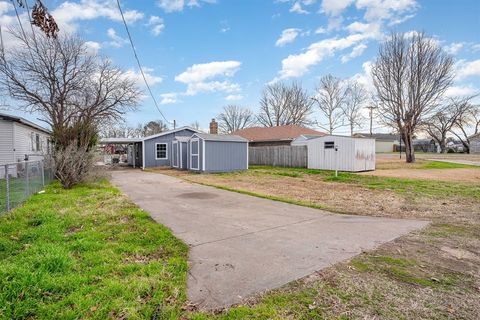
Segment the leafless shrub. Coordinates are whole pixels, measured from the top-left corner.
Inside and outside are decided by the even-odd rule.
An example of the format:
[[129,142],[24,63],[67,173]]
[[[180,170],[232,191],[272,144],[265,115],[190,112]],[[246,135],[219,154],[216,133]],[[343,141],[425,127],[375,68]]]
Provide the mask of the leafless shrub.
[[53,154],[56,170],[56,176],[64,188],[68,189],[79,183],[84,181],[93,166],[93,152],[89,151],[87,147],[78,145],[78,141],[72,141],[72,143],[63,148],[58,148],[54,150]]

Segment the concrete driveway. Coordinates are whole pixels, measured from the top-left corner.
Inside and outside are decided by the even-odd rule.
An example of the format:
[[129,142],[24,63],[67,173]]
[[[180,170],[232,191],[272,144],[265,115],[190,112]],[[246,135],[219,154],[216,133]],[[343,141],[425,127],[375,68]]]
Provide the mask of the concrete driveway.
[[158,222],[170,228],[175,235],[190,246],[189,258],[190,268],[187,281],[187,298],[202,308],[211,309],[224,307],[241,302],[243,298],[275,288],[356,255],[409,232],[425,226],[428,222],[334,214],[323,211],[249,196],[194,184],[161,174],[144,172],[137,170],[113,171],[112,182],[134,202],[150,214]]

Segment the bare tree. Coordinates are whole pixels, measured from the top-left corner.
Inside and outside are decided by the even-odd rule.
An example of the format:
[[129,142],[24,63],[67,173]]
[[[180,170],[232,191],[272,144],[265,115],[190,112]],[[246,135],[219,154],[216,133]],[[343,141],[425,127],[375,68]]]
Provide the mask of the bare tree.
[[319,126],[331,134],[337,129],[344,126],[345,115],[343,107],[346,99],[347,91],[341,79],[340,79],[329,74],[320,78],[320,82],[316,89],[315,96],[311,98],[316,102],[321,114],[325,119],[327,121],[321,122],[316,121]]
[[164,122],[160,120],[155,120],[157,121],[150,121],[144,125],[143,126],[141,135],[144,137],[157,134],[169,130],[168,126]]
[[[83,155],[83,150],[90,151],[96,142],[99,129],[102,124],[121,119],[127,111],[135,109],[141,96],[141,91],[137,89],[134,80],[127,77],[121,69],[114,67],[108,59],[102,59],[89,53],[84,42],[74,35],[64,35],[56,37],[47,37],[44,33],[28,34],[15,29],[9,31],[17,41],[17,45],[9,50],[3,49],[0,53],[0,85],[10,97],[20,102],[19,108],[23,111],[37,113],[52,129],[52,140],[55,146],[53,155],[61,154],[71,146],[77,147],[81,152],[74,154]],[[87,170],[85,168],[79,169],[78,174],[70,174],[59,170],[76,170],[77,167],[67,166],[56,163],[57,176],[65,188],[79,181],[68,182],[62,177],[81,177]],[[61,161],[65,157],[60,157],[54,161]],[[87,165],[88,161],[78,161]]]
[[424,122],[438,107],[438,101],[453,81],[453,59],[438,46],[434,40],[421,33],[408,37],[403,34],[393,33],[389,39],[380,46],[378,56],[372,67],[372,75],[379,102],[379,112],[388,123],[393,123],[401,135],[405,145],[407,162],[415,162],[415,158],[412,139],[416,131]]
[[453,127],[450,132],[456,136],[460,141],[468,154],[470,151],[470,136],[480,133],[480,105],[469,104],[466,111],[459,117],[456,120]]
[[103,124],[100,129],[99,134],[102,138],[131,138],[140,137],[141,133],[135,128],[130,126],[124,121],[119,121],[121,122],[116,122],[108,124]]
[[452,98],[428,119],[425,121],[425,129],[430,136],[439,144],[441,154],[446,152],[447,134],[452,131],[452,129],[458,121],[461,121],[469,111],[470,107],[469,100],[472,98]]
[[197,130],[200,130],[200,123],[198,121],[194,121],[194,122],[190,124],[190,128],[191,127]]
[[228,134],[244,128],[252,126],[256,121],[254,113],[250,109],[241,107],[236,105],[229,105],[224,107],[223,106],[223,110],[217,117],[219,121],[219,127],[222,132]]
[[313,110],[313,104],[307,92],[303,89],[299,83],[295,82],[289,85],[281,82],[267,85],[263,91],[260,103],[260,111],[257,117],[258,122],[265,127],[271,127],[285,125],[302,125],[302,126],[311,124],[309,117]]
[[[365,119],[362,114],[362,110],[365,106],[368,99],[368,94],[366,90],[363,85],[356,81],[350,81],[347,85],[344,104],[342,110],[346,121],[350,128],[350,135],[353,136],[354,130],[355,128],[360,127]],[[373,114],[371,117],[373,118]]]

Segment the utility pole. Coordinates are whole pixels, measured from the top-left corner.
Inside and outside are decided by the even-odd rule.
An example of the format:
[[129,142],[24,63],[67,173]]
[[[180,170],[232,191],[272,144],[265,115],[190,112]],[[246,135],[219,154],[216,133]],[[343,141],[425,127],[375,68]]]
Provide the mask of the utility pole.
[[373,106],[368,106],[365,108],[369,109],[370,117],[370,136],[374,135],[373,134],[373,110],[376,109],[377,109],[377,107],[372,105]]
[[173,128],[175,131],[176,127],[176,120],[173,120]]

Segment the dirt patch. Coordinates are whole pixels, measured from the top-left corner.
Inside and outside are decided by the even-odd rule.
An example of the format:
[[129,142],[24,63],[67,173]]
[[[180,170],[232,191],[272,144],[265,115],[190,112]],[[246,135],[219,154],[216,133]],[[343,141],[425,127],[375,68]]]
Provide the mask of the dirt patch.
[[[440,169],[417,169],[413,170],[409,168],[399,168],[395,169],[382,169],[374,171],[359,173],[363,175],[380,176],[385,177],[398,178],[430,180],[448,181],[467,182],[480,183],[480,170],[473,168]],[[389,163],[393,166],[392,162]]]

